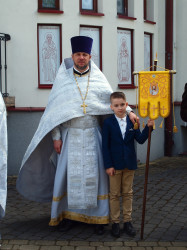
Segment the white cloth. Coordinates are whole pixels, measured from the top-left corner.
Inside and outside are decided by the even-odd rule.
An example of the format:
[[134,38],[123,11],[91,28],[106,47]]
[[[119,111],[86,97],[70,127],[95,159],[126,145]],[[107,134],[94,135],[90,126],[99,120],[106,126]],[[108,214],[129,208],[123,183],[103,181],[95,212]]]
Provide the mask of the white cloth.
[[[93,224],[105,224],[109,222],[108,188],[108,179],[104,169],[101,145],[101,136],[99,127],[95,116],[86,115],[84,117],[72,119],[72,120],[62,124],[60,127],[63,144],[61,153],[58,157],[57,169],[55,179],[52,204],[50,225],[55,226],[64,218],[65,218]],[[67,176],[67,172],[73,170],[73,173],[68,174],[68,179]],[[70,193],[70,197],[66,194]]]
[[[96,137],[95,128],[98,127],[97,119],[93,116],[85,115],[87,116],[72,119],[71,122],[62,123],[63,129],[68,129],[68,139],[64,142],[63,140],[63,147],[68,140],[68,150],[67,161],[67,180],[68,208],[85,209],[93,207],[97,207],[98,181],[98,163],[97,142]],[[57,167],[62,164],[59,160]],[[63,161],[64,156],[63,154],[62,161]]]
[[[49,159],[51,155],[54,163],[56,154],[53,151],[53,143],[50,131],[60,124],[78,117],[83,117],[84,115],[82,107],[82,101],[72,73],[73,67],[73,60],[70,58],[64,60],[60,67],[50,95],[46,109],[41,119],[37,130],[24,156],[17,181],[17,190],[25,197],[31,200],[43,202],[51,202],[53,195],[54,180],[56,171],[56,167]],[[111,114],[112,112],[110,108],[110,96],[112,90],[107,80],[103,74],[91,60],[90,69],[90,80],[89,91],[86,99],[87,109],[86,108],[87,115],[100,115]]]
[[[68,165],[67,177],[68,181],[67,195],[68,197],[68,208],[80,209],[84,209],[93,207],[97,207],[98,181],[98,159],[97,146],[95,136],[95,127],[98,127],[97,119],[90,115],[86,115],[79,118],[75,118],[70,121],[63,123],[63,127],[69,127],[68,134],[68,155],[66,156],[68,159],[67,165]],[[87,91],[87,87],[89,83],[89,74],[80,77],[76,75],[76,77],[82,96],[85,97]],[[61,138],[60,132],[60,128],[56,127],[56,128],[52,130],[52,137],[54,141]],[[69,70],[69,74],[73,77],[73,71],[71,67]],[[85,104],[87,104],[87,99],[85,99]],[[81,96],[79,92],[79,97],[81,100]],[[88,95],[89,93],[89,86],[88,88]],[[63,145],[64,147],[64,140]]]
[[[67,166],[69,158],[68,151],[79,153],[79,147],[73,148],[69,148],[69,141],[73,138],[73,134],[78,129],[64,128],[60,132],[64,143],[60,156],[54,151],[52,138],[50,132],[60,124],[71,123],[73,119],[84,118],[86,116],[100,116],[112,113],[110,106],[110,96],[112,90],[108,82],[103,74],[91,60],[90,67],[90,81],[88,94],[85,102],[87,106],[86,110],[86,114],[83,113],[82,100],[73,75],[73,63],[72,59],[65,59],[59,69],[58,73],[48,100],[48,104],[39,124],[38,128],[27,150],[23,159],[22,164],[17,181],[17,189],[22,195],[28,199],[41,202],[50,202],[53,198],[50,225],[56,225],[64,218],[66,218],[89,223],[104,224],[109,222],[108,187],[106,174],[103,165],[103,161],[101,151],[101,136],[98,126],[90,128],[95,136],[93,145],[96,146],[97,158],[93,157],[94,162],[96,159],[98,166],[98,174],[96,186],[97,198],[97,206],[86,209],[71,209],[67,207]],[[84,96],[86,90],[87,82],[78,80]],[[80,133],[83,138],[88,138],[84,129],[80,128]],[[85,147],[87,142],[84,140]],[[74,144],[71,142],[70,147]],[[87,164],[91,164],[88,160]],[[93,153],[96,152],[94,148]]]
[[120,118],[115,115],[116,118],[118,122],[122,135],[122,136],[124,140],[127,125],[126,119],[126,115],[124,118]]
[[7,192],[7,126],[6,109],[1,93],[0,94],[0,218],[4,217],[5,213],[6,204]]

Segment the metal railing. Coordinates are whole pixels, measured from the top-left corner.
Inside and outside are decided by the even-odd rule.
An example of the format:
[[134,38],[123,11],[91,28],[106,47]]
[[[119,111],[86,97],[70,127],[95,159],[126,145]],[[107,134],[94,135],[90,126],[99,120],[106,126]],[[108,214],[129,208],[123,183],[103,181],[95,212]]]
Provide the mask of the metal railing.
[[[0,91],[4,97],[6,97],[10,95],[7,92],[7,60],[6,55],[7,57],[6,52],[7,54],[6,47],[6,42],[10,40],[11,38],[9,34],[1,33],[0,34]],[[2,60],[1,56],[2,58],[1,47],[3,41],[4,43],[4,66],[5,72],[5,76],[4,80],[5,78],[4,88],[5,92],[3,94],[2,91],[3,84],[2,81]]]

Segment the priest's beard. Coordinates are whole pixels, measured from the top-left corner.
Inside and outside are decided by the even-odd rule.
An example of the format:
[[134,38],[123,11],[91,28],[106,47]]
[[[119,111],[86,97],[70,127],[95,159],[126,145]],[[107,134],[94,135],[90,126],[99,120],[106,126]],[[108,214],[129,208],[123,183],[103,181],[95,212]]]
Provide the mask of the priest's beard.
[[88,68],[89,64],[85,64],[84,66],[79,66],[79,65],[74,63],[75,67],[79,70],[86,70]]

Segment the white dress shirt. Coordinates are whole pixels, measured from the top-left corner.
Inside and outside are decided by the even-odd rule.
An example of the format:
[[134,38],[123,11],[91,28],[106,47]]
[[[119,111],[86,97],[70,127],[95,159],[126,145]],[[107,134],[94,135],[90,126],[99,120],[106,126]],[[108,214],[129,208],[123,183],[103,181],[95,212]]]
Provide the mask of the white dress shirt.
[[124,140],[127,125],[126,118],[126,116],[122,118],[120,118],[115,115],[116,118],[119,124],[123,138]]

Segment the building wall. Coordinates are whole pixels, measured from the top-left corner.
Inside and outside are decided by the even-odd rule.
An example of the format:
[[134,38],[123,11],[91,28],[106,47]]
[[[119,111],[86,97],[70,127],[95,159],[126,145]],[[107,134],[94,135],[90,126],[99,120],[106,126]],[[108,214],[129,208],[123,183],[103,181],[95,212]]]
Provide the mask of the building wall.
[[187,40],[187,34],[186,29],[187,17],[185,11],[187,8],[187,2],[186,0],[182,0],[180,1],[174,0],[174,45],[173,43],[174,51],[174,69],[176,69],[177,73],[175,77],[174,90],[174,95],[175,101],[181,101],[181,97],[184,90],[184,86],[187,81],[186,71],[187,65],[186,57],[187,51],[187,46],[186,48]]
[[[0,23],[0,31],[11,35],[11,39],[7,44],[8,83],[8,93],[12,96],[16,96],[16,107],[45,107],[47,102],[48,97],[50,90],[44,89],[38,89],[38,69],[37,46],[37,23],[52,24],[62,24],[62,58],[71,57],[70,37],[79,35],[80,25],[92,25],[102,27],[102,41],[103,71],[114,90],[118,89],[117,68],[117,27],[125,28],[134,30],[134,70],[139,71],[144,68],[144,32],[148,32],[153,34],[153,54],[155,59],[157,51],[162,66],[164,63],[162,54],[164,49],[164,41],[160,46],[158,51],[158,13],[158,5],[155,1],[154,13],[156,25],[144,23],[143,16],[143,1],[134,0],[134,16],[137,20],[122,19],[117,17],[117,0],[111,0],[109,5],[107,0],[99,1],[100,11],[104,13],[102,17],[92,16],[80,15],[79,10],[79,1],[67,0],[61,1],[61,9],[65,12],[62,14],[37,13],[38,5],[36,0],[32,1],[28,0],[20,1],[22,0],[1,0],[0,18],[4,21]],[[130,104],[135,104],[135,90],[125,90]]]
[[[187,36],[186,29],[187,17],[185,13],[185,11],[187,8],[187,1],[183,0],[180,1],[174,0],[174,35],[173,46],[174,56],[173,65],[173,69],[176,69],[176,74],[174,77],[174,101],[177,102],[181,102],[183,91],[184,93],[184,86],[187,81],[186,71],[187,67],[186,55],[187,53]],[[176,106],[174,110],[175,112],[175,116],[176,124],[178,129],[178,133],[174,134],[173,137],[173,143],[174,141],[173,150],[173,155],[176,155],[185,152],[187,152],[187,123],[181,120],[180,113],[180,106]]]
[[[8,112],[7,120],[8,130],[8,175],[17,175],[21,166],[21,163],[26,150],[38,126],[41,117],[44,112]],[[164,148],[164,128],[160,129],[159,126],[161,122],[162,118],[156,119],[156,129],[152,133],[151,138],[151,142],[150,161],[154,160],[163,156]],[[137,158],[138,162],[144,163],[146,162],[147,146],[147,141],[142,145],[135,143],[137,151]],[[141,120],[141,130],[142,128],[143,119],[139,119]],[[136,110],[133,111],[136,112]]]
[[21,163],[26,150],[38,126],[42,113],[43,112],[8,112],[7,115],[8,137],[8,175],[17,175],[21,166]]
[[[133,29],[134,41],[133,49],[134,53],[134,70],[139,71],[144,69],[144,31],[153,34],[153,60],[158,54],[158,65],[164,68],[165,64],[165,1],[162,0],[150,1],[154,3],[153,10],[153,20],[157,24],[152,24],[144,22],[143,15],[143,0],[130,0],[131,7],[131,12],[137,20],[121,19],[117,17],[117,0],[99,0],[99,12],[104,13],[104,16],[91,16],[81,15],[79,11],[79,0],[60,0],[61,8],[64,12],[63,14],[56,14],[38,13],[38,0],[13,0],[0,0],[0,32],[10,34],[11,40],[7,42],[7,61],[8,69],[7,74],[8,92],[11,96],[15,96],[16,103],[15,104],[16,108],[23,107],[46,107],[50,89],[38,89],[38,66],[37,43],[37,24],[62,24],[62,58],[71,57],[70,37],[80,34],[80,25],[102,26],[102,69],[114,91],[119,90],[118,86],[117,71],[117,28],[122,28]],[[9,155],[8,160],[8,175],[17,174],[25,151],[38,125],[42,112],[8,112]],[[185,31],[185,24],[187,20],[185,13],[187,6],[187,0],[174,1],[174,64],[173,69],[177,69],[177,73],[174,77],[174,100],[180,103],[185,81],[187,82],[185,74],[186,72],[186,53],[187,35]],[[150,161],[151,160],[164,156],[164,128],[159,129],[160,117],[156,122],[156,130],[152,133]],[[179,116],[180,106],[175,109],[176,115],[176,122],[180,133],[173,136],[174,142],[173,154],[175,155],[186,150],[186,144],[183,139],[186,135],[186,129]],[[146,162],[146,156],[147,144],[142,145],[137,145],[137,157],[140,162]],[[136,89],[125,89],[124,91],[127,97],[128,102],[131,106],[136,104]],[[4,55],[4,51],[2,46],[2,59]],[[4,70],[2,77],[4,82]]]

